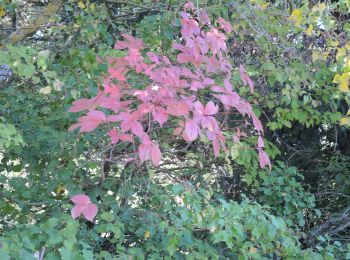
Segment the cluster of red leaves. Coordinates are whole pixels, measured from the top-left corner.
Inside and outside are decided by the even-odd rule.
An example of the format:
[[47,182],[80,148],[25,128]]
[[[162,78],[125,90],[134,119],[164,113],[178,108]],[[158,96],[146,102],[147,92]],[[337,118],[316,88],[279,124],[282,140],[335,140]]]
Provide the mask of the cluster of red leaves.
[[73,219],[75,219],[82,215],[88,220],[92,222],[97,213],[98,209],[96,205],[92,203],[91,203],[90,199],[87,195],[81,194],[80,194],[73,196],[71,199],[74,204],[75,204],[71,211],[71,216],[72,214]]
[[[123,33],[124,41],[118,41],[113,49],[126,51],[126,55],[122,57],[108,57],[109,69],[109,75],[104,78],[104,87],[95,98],[76,100],[70,109],[71,113],[88,110],[86,115],[79,118],[77,123],[71,126],[70,131],[80,127],[80,132],[88,132],[93,130],[101,124],[112,123],[114,128],[108,132],[113,144],[120,142],[130,142],[135,144],[137,151],[132,159],[143,161],[151,160],[155,166],[160,163],[162,155],[158,143],[152,139],[152,125],[157,122],[161,127],[171,119],[176,122],[178,126],[174,128],[174,135],[182,137],[185,141],[190,142],[196,140],[200,135],[205,135],[212,143],[215,156],[218,156],[221,149],[226,150],[225,139],[217,116],[220,105],[227,112],[232,109],[236,109],[239,113],[252,119],[253,124],[259,136],[259,141],[257,147],[261,167],[271,166],[269,158],[263,150],[264,144],[262,138],[263,128],[259,120],[253,111],[252,106],[235,92],[230,82],[231,78],[232,67],[227,56],[226,34],[232,31],[231,24],[220,17],[217,22],[218,28],[211,23],[205,9],[198,12],[192,3],[188,2],[181,13],[181,28],[182,42],[173,44],[173,48],[179,51],[177,55],[177,62],[171,62],[168,57],[151,52],[144,53],[142,40]],[[132,85],[127,79],[131,73],[148,79],[148,85],[143,87]],[[252,81],[245,71],[242,65],[239,69],[243,85],[248,85],[253,93],[254,86]],[[205,104],[199,98],[199,91],[205,90],[211,96],[210,101]],[[97,109],[98,107],[110,112],[105,113]],[[223,86],[217,83],[217,79],[223,81]]]

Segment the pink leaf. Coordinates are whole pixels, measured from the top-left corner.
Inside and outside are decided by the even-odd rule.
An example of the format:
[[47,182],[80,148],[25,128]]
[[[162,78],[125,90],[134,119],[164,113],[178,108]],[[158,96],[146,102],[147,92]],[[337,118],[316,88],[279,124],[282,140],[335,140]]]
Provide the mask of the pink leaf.
[[82,126],[81,125],[80,123],[76,123],[72,125],[68,128],[68,131],[72,131]]
[[152,112],[152,114],[155,120],[156,121],[162,126],[168,119],[168,115],[165,109],[162,107],[157,106]]
[[115,129],[113,129],[109,131],[108,134],[109,135],[111,139],[111,143],[114,144],[118,143],[119,141],[119,134],[117,130]]
[[158,166],[161,160],[161,153],[159,148],[157,144],[153,144],[152,147],[151,151],[151,155],[152,163],[156,166]]
[[191,10],[195,10],[195,6],[194,5],[191,1],[187,1],[187,2],[184,6],[184,10],[186,10],[190,9]]
[[225,32],[230,33],[232,31],[232,27],[230,23],[226,21],[221,17],[218,20],[219,25],[220,23],[221,29],[223,29]]
[[191,57],[187,54],[185,53],[181,53],[177,55],[177,62],[181,64],[190,62],[191,61]]
[[140,159],[142,162],[147,160],[150,159],[151,155],[152,146],[148,144],[141,143],[138,150],[139,151],[139,155]]
[[167,108],[167,113],[172,115],[175,116],[184,116],[189,113],[189,108],[187,104],[183,102],[179,102],[175,101],[173,102],[169,102]]
[[260,167],[263,168],[268,165],[271,172],[272,166],[270,160],[267,154],[260,148],[258,149],[259,155],[259,159]]
[[73,196],[71,199],[72,202],[77,205],[85,205],[91,203],[90,198],[86,195],[82,194],[78,194],[78,195]]
[[218,111],[218,106],[217,106],[211,101],[210,101],[206,104],[205,111],[205,115],[207,115],[207,116],[216,114]]
[[264,142],[262,137],[260,135],[258,138],[258,148],[264,148]]
[[161,63],[160,62],[159,58],[155,53],[151,52],[147,52],[147,54],[151,61],[157,64]]
[[83,206],[81,206],[77,205],[73,207],[71,211],[71,215],[73,219],[75,219],[81,215]]
[[220,129],[219,128],[218,124],[215,118],[211,116],[205,116],[201,118],[201,123],[203,128],[207,128],[209,131],[214,132],[218,130],[216,129]]
[[73,106],[67,111],[72,112],[79,112],[81,111],[90,109],[92,104],[92,100],[88,99],[80,99],[73,102]]
[[106,121],[106,117],[104,113],[100,111],[94,110],[92,110],[88,112],[86,116],[83,116],[78,119],[78,123],[79,122],[81,126],[80,131],[83,132],[89,132],[93,130],[99,126],[102,123]]
[[263,133],[263,127],[260,121],[256,116],[254,113],[252,116],[253,123],[255,128],[258,132]]
[[200,22],[204,25],[207,25],[205,24],[209,25],[211,24],[208,13],[203,9],[201,9],[199,15],[200,17],[199,18]]
[[87,115],[89,115],[87,116],[93,120],[103,122],[101,121],[106,121],[106,117],[104,113],[100,111],[96,110],[93,110],[89,111]]
[[90,198],[84,194],[80,194],[73,196],[71,199],[75,205],[72,209],[71,212],[72,218],[75,219],[81,215],[82,213],[86,219],[92,221],[95,216],[96,216],[97,212],[97,207],[96,205],[91,203]]
[[200,29],[198,24],[196,20],[186,17],[186,15],[185,13],[181,13],[183,14],[183,19],[181,19],[182,29],[181,27],[181,32],[182,36],[186,39],[188,39],[194,35],[199,35],[200,33]]
[[134,140],[132,135],[130,134],[120,134],[119,136],[121,141],[126,141],[132,143],[134,143]]
[[200,130],[198,124],[193,120],[186,120],[185,131],[185,132],[187,136],[189,141],[193,141],[198,137]]
[[108,68],[108,71],[112,77],[118,79],[120,81],[125,81],[126,79],[125,74],[124,76],[125,72],[125,69],[123,68],[115,68],[112,67]]
[[197,91],[199,89],[203,89],[204,85],[203,87],[203,84],[198,81],[193,81],[191,85],[191,88],[190,89],[194,91]]
[[143,43],[142,40],[133,37],[133,36],[125,34],[122,34],[122,36],[127,40],[125,41],[119,41],[115,44],[114,49],[119,49],[117,50],[129,48],[130,49],[138,49],[142,48]]
[[98,210],[97,206],[94,204],[88,204],[88,205],[82,208],[82,213],[86,219],[92,222],[96,215]]
[[131,129],[132,133],[139,137],[142,137],[144,135],[143,126],[138,121],[134,121],[131,127]]
[[255,92],[254,91],[254,86],[253,82],[250,77],[249,77],[245,71],[245,70],[242,64],[241,64],[239,69],[240,71],[241,80],[242,80],[244,86],[248,84],[250,88],[251,93]]
[[216,158],[219,154],[220,150],[220,146],[219,141],[215,139],[215,140],[212,141],[213,148],[214,150],[214,154]]
[[71,199],[75,205],[72,209],[71,212],[72,218],[75,219],[81,215],[82,214],[87,220],[92,221],[95,216],[96,216],[98,209],[96,205],[91,203],[90,199],[87,195],[81,194],[80,194],[73,196]]
[[[138,49],[130,49],[128,53],[129,55],[124,58],[128,61],[128,62],[130,66],[135,66],[144,60],[140,53]],[[139,73],[140,71],[141,70],[137,71]]]
[[211,90],[215,92],[221,93],[225,93],[226,92],[224,88],[220,86],[215,85],[211,87]]
[[194,104],[195,111],[200,115],[203,116],[205,115],[205,109],[203,105],[200,101],[196,101]]

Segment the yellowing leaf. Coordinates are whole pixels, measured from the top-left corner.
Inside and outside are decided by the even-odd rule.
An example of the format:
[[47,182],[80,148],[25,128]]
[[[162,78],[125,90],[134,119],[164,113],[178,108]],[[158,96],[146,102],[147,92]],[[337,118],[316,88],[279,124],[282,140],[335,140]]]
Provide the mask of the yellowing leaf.
[[86,8],[85,4],[81,1],[78,2],[78,7],[84,9]]
[[0,17],[4,16],[6,13],[5,9],[2,7],[0,7]]
[[39,91],[39,93],[47,95],[51,93],[51,87],[49,86],[48,86],[41,88]]
[[311,36],[313,30],[313,26],[311,25],[309,25],[306,31],[305,30],[306,35]]
[[50,54],[50,50],[46,49],[48,50],[43,50],[38,53],[38,55],[43,57],[48,58]]
[[71,94],[74,99],[77,99],[78,97],[78,91],[74,89],[72,91],[71,89]]
[[347,92],[349,91],[349,87],[348,82],[349,84],[349,73],[343,73],[342,75],[338,74],[336,74],[334,78],[333,83],[338,83],[339,85],[339,90],[343,92]]
[[336,47],[339,46],[339,41],[337,40],[331,40],[327,41],[327,44],[332,47]]
[[66,190],[64,186],[63,185],[59,185],[56,190],[56,195],[58,196],[65,193]]
[[312,56],[313,61],[320,60],[327,60],[328,56],[329,56],[329,52],[325,51],[327,52],[322,52],[322,53],[318,51],[313,51]]
[[64,83],[58,79],[55,79],[54,83],[53,86],[54,84],[54,89],[57,91],[61,91],[63,86],[64,86]]
[[302,21],[302,13],[301,9],[294,9],[289,19],[294,22],[295,26],[300,26],[300,25]]
[[269,3],[264,3],[260,4],[261,9],[264,10],[269,6]]
[[145,231],[144,234],[144,238],[147,239],[150,237],[150,231]]
[[340,82],[339,89],[340,91],[344,92],[348,92],[349,91],[349,87],[347,82],[342,82],[341,84]]
[[249,253],[254,254],[257,252],[257,248],[254,247],[250,247],[249,252]]
[[350,114],[350,109],[348,110],[346,115],[349,116]]
[[343,46],[343,48],[339,48],[337,49],[337,53],[336,57],[338,60],[346,55],[346,50]]
[[340,121],[340,125],[342,126],[343,125],[348,125],[349,123],[349,118],[347,117],[342,117]]
[[317,5],[317,8],[320,12],[321,11],[325,10],[326,6],[325,3],[321,3]]
[[239,152],[236,146],[232,146],[230,152],[230,154],[233,160],[237,158],[239,156]]

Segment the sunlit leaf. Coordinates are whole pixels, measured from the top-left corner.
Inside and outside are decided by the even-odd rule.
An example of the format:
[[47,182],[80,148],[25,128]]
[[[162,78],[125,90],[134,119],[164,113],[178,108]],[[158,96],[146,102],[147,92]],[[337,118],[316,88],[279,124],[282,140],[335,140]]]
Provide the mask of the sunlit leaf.
[[83,9],[86,8],[85,4],[81,1],[78,2],[78,7]]
[[300,26],[302,21],[302,10],[300,9],[294,9],[290,17],[290,20],[293,21],[295,26]]
[[2,7],[0,7],[0,17],[4,16],[6,13],[5,9]]
[[348,92],[349,90],[349,85],[348,87],[349,79],[349,73],[345,73],[341,74],[336,74],[334,78],[333,83],[335,83],[339,84],[339,90],[343,92]]
[[312,25],[309,25],[306,31],[305,30],[306,35],[311,36],[312,35],[313,27]]
[[46,95],[50,94],[51,92],[51,87],[49,86],[48,86],[41,88],[39,91],[39,93]]
[[342,117],[340,121],[340,125],[343,126],[344,125],[348,125],[349,123],[349,118],[347,117]]

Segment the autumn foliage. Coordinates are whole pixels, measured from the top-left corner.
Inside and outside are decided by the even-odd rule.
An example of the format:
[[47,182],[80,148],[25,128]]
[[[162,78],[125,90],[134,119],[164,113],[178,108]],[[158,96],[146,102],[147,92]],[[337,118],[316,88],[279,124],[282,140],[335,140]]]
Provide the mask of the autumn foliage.
[[[199,138],[206,138],[211,141],[215,156],[219,155],[220,150],[226,150],[226,139],[223,133],[227,128],[224,116],[234,109],[244,117],[250,118],[259,137],[259,141],[256,147],[258,151],[261,167],[271,166],[269,158],[263,149],[264,145],[262,138],[263,128],[258,118],[254,113],[251,104],[239,95],[230,82],[234,68],[231,64],[228,57],[227,36],[232,30],[231,24],[220,17],[213,25],[204,9],[197,10],[192,3],[188,2],[181,13],[181,42],[172,44],[177,53],[175,62],[168,57],[157,53],[144,51],[145,47],[142,40],[129,35],[123,34],[124,40],[116,42],[114,49],[124,51],[124,57],[105,57],[109,64],[108,73],[103,79],[103,87],[95,98],[75,100],[69,112],[88,111],[86,115],[79,118],[77,123],[71,126],[69,130],[80,128],[80,132],[89,132],[103,124],[109,124],[112,129],[108,132],[112,145],[121,142],[129,142],[135,145],[135,154],[128,154],[127,161],[134,160],[142,162],[149,160],[156,166],[162,161],[161,144],[154,139],[154,129],[157,125],[168,128],[173,128],[173,134],[189,143],[195,141]],[[254,89],[253,82],[245,71],[242,64],[239,69],[243,85],[248,85],[252,93]],[[147,81],[143,86],[129,80],[130,74]],[[238,140],[237,136],[231,136],[232,140]]]

